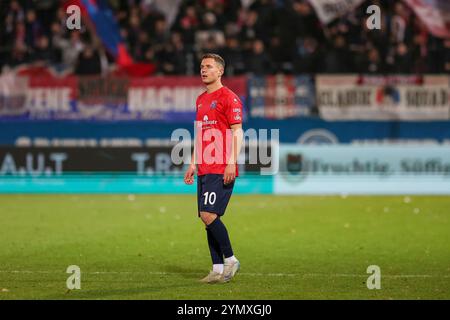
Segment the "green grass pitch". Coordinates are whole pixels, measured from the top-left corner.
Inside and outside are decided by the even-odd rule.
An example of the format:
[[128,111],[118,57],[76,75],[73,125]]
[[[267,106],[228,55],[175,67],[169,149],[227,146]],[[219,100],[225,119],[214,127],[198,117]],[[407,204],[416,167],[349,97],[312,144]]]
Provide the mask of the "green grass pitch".
[[[241,272],[228,284],[204,285],[197,281],[210,270],[210,260],[204,227],[196,215],[196,199],[194,195],[1,195],[0,200],[0,300],[5,299],[450,299],[450,197],[413,196],[409,197],[355,196],[344,197],[306,196],[257,196],[233,195],[224,218],[236,255],[241,260]],[[68,290],[66,286],[68,265],[78,265],[81,269],[81,290]],[[381,289],[368,290],[366,283],[368,265],[378,265],[381,270]]]

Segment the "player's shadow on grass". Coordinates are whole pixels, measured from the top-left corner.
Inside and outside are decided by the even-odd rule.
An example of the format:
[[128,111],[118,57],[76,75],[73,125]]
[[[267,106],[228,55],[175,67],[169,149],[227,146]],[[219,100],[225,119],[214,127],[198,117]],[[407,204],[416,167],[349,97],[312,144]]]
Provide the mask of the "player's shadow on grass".
[[[133,282],[144,284],[146,282],[144,287],[137,286],[129,289],[126,284],[123,289],[87,289],[88,285],[80,290],[53,295],[48,296],[43,299],[47,300],[84,299],[90,300],[101,299],[132,299],[135,297],[139,299],[159,299],[165,297],[172,288],[178,291],[183,290],[183,288],[189,289],[193,286],[202,285],[197,281],[206,274],[205,270],[188,268],[178,265],[163,265],[159,266],[160,273],[151,276],[159,279],[155,281],[149,280],[135,280],[121,279],[111,281],[113,282],[123,282],[129,284]],[[181,278],[188,280],[182,283],[170,284],[172,278]],[[109,281],[104,281],[106,287]]]
[[85,289],[77,290],[70,293],[64,293],[47,296],[44,300],[112,300],[135,299],[163,299],[167,296],[170,296],[170,290],[181,291],[188,286],[184,285],[156,285],[154,286],[149,286],[132,288],[114,289],[91,289],[93,290]]
[[207,270],[188,268],[178,265],[165,265],[167,266],[163,266],[164,273],[165,272],[166,272],[170,274],[175,274],[187,279],[199,279],[203,274],[203,273],[207,274]]
[[[47,300],[111,300],[134,299],[164,299],[173,295],[172,292],[183,292],[193,287],[201,285],[201,284],[195,281],[188,281],[181,283],[166,283],[165,281],[152,284],[152,280],[142,281],[138,281],[122,281],[124,284],[123,288],[89,289],[87,284],[83,289],[69,292],[65,291],[47,296],[42,299]],[[130,282],[134,282],[142,284],[143,286],[136,285],[130,286]]]

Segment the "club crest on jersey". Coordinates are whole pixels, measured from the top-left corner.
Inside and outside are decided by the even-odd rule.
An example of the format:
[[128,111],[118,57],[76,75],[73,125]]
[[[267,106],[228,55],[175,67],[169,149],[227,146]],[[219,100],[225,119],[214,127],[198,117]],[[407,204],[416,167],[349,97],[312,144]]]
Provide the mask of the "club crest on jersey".
[[215,109],[217,106],[217,101],[213,101],[210,106],[211,109]]

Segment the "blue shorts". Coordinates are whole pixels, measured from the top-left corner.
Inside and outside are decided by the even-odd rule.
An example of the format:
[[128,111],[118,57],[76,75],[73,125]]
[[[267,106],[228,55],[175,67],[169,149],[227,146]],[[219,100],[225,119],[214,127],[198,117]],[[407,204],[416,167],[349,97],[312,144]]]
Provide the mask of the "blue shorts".
[[205,174],[207,175],[198,176],[197,183],[198,214],[200,217],[200,212],[203,211],[214,213],[220,216],[224,215],[226,208],[231,197],[235,181],[234,181],[227,185],[224,185],[223,176],[222,174]]

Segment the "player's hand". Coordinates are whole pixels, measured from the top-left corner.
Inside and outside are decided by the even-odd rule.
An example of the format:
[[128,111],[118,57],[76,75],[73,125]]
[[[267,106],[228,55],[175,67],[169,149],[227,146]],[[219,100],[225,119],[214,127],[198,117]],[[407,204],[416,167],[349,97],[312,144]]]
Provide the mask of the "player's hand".
[[184,182],[189,185],[193,184],[194,180],[195,169],[196,169],[195,165],[190,165],[186,172],[184,176]]
[[223,180],[225,185],[232,183],[235,180],[236,176],[236,164],[228,164],[225,169],[224,174]]

